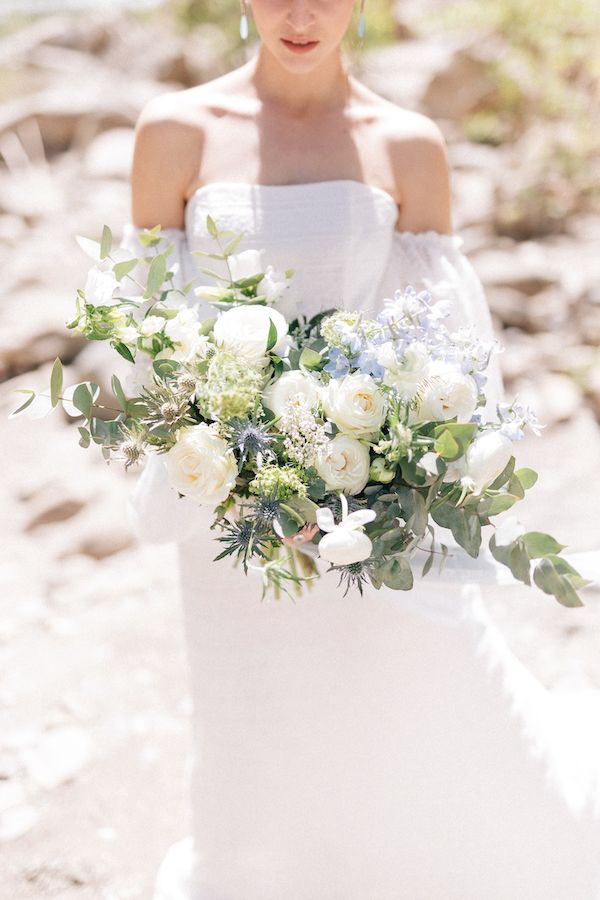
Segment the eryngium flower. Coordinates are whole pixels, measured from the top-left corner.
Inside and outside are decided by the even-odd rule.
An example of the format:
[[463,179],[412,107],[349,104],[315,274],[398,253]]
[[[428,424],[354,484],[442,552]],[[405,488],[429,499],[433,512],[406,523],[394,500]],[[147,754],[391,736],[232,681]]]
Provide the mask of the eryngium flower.
[[235,522],[222,522],[221,526],[226,533],[216,538],[227,546],[215,559],[216,561],[228,556],[236,555],[242,562],[245,574],[247,572],[248,562],[252,557],[257,556],[264,559],[268,559],[267,551],[272,543],[276,540],[273,534],[261,523],[249,518],[243,518]]
[[234,417],[227,422],[221,427],[221,431],[229,446],[239,454],[240,464],[244,465],[249,457],[254,457],[258,468],[262,466],[264,462],[275,459],[275,454],[270,445],[276,440],[276,436],[268,433],[267,426],[253,419]]
[[374,570],[374,563],[369,560],[362,561],[342,566],[331,565],[327,571],[332,571],[339,572],[339,576],[338,587],[345,583],[346,587],[343,596],[346,596],[351,587],[357,588],[362,597],[363,591],[363,586],[368,583],[370,579],[370,575]]

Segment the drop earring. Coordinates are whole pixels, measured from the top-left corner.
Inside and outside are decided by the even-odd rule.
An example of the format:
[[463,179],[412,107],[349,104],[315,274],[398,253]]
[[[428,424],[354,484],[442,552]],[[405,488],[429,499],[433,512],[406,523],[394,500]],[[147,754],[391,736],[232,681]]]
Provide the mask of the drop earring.
[[364,4],[365,0],[361,0],[360,12],[358,26],[358,35],[362,40],[365,35],[366,27],[364,11]]
[[248,36],[248,20],[247,16],[245,2],[242,6],[242,10],[240,20],[240,28],[239,28],[241,40],[247,40]]

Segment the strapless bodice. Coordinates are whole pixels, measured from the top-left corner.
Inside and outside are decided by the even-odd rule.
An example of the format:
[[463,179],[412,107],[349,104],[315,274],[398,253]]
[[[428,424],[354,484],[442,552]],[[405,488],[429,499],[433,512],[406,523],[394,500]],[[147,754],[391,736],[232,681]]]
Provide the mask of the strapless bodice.
[[[341,307],[367,310],[376,306],[380,291],[380,283],[390,258],[398,209],[393,197],[381,189],[357,181],[336,180],[304,184],[278,185],[249,184],[241,182],[216,182],[203,185],[192,195],[186,207],[186,232],[189,249],[219,253],[218,245],[207,230],[206,217],[211,212],[218,228],[245,234],[239,250],[263,250],[265,262],[282,271],[291,268],[295,270],[290,286],[278,308],[286,315],[294,316],[300,313],[309,317],[326,308]],[[215,260],[206,260],[214,270]],[[222,267],[215,270],[221,275],[226,270]]]

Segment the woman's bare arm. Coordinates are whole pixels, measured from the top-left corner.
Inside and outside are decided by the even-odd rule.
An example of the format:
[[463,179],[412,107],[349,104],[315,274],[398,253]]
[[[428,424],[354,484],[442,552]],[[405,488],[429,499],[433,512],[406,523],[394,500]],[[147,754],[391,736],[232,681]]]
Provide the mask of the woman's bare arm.
[[388,156],[396,184],[397,196],[401,199],[399,215],[396,228],[401,231],[421,232],[431,230],[447,234],[452,232],[451,197],[450,174],[445,141],[439,128],[427,117],[415,114],[400,116],[388,136]]
[[144,107],[136,125],[134,150],[131,174],[131,208],[132,222],[135,226],[149,228],[154,226],[184,228],[184,213],[187,189],[196,177],[201,149],[201,132],[198,126],[185,111],[177,93],[169,93],[153,99]]

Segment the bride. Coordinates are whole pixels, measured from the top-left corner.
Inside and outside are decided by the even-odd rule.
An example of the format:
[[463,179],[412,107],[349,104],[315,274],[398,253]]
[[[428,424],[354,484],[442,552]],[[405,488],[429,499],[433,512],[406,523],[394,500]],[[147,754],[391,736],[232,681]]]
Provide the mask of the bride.
[[[140,539],[155,544],[177,541],[180,586],[194,713],[189,779],[189,820],[161,863],[154,900],[600,900],[600,705],[594,691],[575,691],[566,699],[546,690],[512,653],[486,611],[486,599],[500,591],[510,603],[532,589],[501,577],[489,555],[472,560],[458,549],[440,576],[433,571],[408,593],[369,589],[343,597],[331,574],[297,601],[261,601],[261,584],[216,557],[210,512],[171,492],[160,457],[149,458],[130,499],[130,517]],[[280,310],[309,316],[336,305],[373,312],[397,288],[410,284],[453,299],[455,325],[474,323],[482,336],[493,336],[491,317],[479,282],[452,230],[448,164],[443,138],[433,121],[378,97],[349,74],[339,45],[355,14],[354,0],[252,0],[252,20],[261,40],[257,55],[243,66],[211,82],[151,100],[138,121],[132,176],[132,221],[126,225],[122,246],[141,252],[139,233],[159,223],[173,241],[179,283],[210,284],[191,251],[216,249],[205,223],[209,212],[220,227],[246,232],[241,248],[264,252],[264,263],[296,271]],[[490,418],[504,393],[496,362],[488,384]],[[202,317],[211,315],[209,307],[190,293]],[[250,9],[242,2],[242,27]]]

